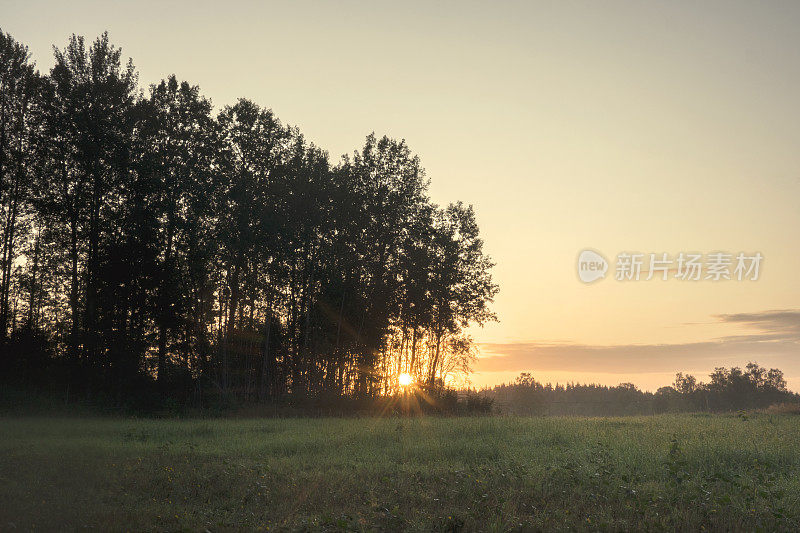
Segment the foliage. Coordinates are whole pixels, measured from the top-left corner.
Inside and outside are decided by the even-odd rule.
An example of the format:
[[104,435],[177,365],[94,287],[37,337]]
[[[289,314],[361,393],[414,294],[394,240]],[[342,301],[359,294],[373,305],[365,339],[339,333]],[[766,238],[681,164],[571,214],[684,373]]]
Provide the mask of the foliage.
[[678,412],[712,411],[717,412],[767,408],[773,404],[800,405],[800,395],[787,390],[783,373],[778,369],[768,370],[751,361],[744,370],[737,367],[729,368],[719,367],[711,374],[709,383],[698,382],[694,376],[677,373],[674,385],[660,388],[654,393],[640,391],[633,384],[625,383],[613,387],[590,384],[543,384],[536,381],[530,373],[522,373],[514,383],[500,385],[480,391],[482,395],[493,400],[498,411],[517,414],[552,415],[616,416]]
[[216,113],[196,86],[171,76],[141,92],[134,67],[104,34],[90,44],[74,34],[63,49],[55,48],[55,64],[48,75],[40,75],[29,60],[27,48],[0,31],[0,206],[2,237],[0,268],[0,363],[5,381],[71,391],[73,397],[102,397],[120,406],[154,394],[174,404],[265,402],[287,397],[303,401],[321,398],[374,397],[399,393],[398,374],[412,373],[421,387],[439,393],[449,378],[469,370],[475,351],[463,329],[495,318],[489,307],[496,292],[472,207],[458,202],[441,208],[429,201],[424,168],[404,141],[368,135],[364,147],[333,165],[327,153],[253,101],[241,99]]

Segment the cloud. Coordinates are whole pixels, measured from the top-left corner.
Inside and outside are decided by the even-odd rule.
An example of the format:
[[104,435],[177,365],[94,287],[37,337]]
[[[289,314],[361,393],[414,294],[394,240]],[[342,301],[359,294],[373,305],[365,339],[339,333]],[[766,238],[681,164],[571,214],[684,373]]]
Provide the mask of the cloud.
[[726,323],[741,324],[755,328],[763,332],[771,334],[775,336],[796,341],[800,341],[800,310],[774,310],[757,313],[750,313],[728,314],[715,315],[716,320]]
[[726,336],[702,342],[663,344],[592,345],[571,343],[486,343],[481,345],[482,353],[475,366],[477,372],[565,371],[627,374],[687,371],[705,371],[716,366],[736,364],[749,361],[757,361],[764,366],[777,366],[789,374],[800,375],[800,310],[774,310],[756,313],[726,314],[714,316],[716,322],[749,326],[757,331],[752,334]]

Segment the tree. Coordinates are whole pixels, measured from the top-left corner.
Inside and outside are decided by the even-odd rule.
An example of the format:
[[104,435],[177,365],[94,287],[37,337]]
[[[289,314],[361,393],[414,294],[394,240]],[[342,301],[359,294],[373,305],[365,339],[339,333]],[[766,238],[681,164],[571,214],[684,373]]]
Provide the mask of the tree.
[[131,149],[134,123],[132,114],[136,95],[136,76],[132,63],[121,66],[121,51],[110,44],[107,34],[103,34],[87,49],[82,37],[72,36],[64,50],[55,49],[55,64],[50,75],[54,94],[46,116],[48,133],[54,144],[52,152],[58,171],[53,173],[48,189],[55,191],[49,198],[49,210],[57,214],[57,222],[68,228],[69,250],[71,332],[69,338],[70,354],[74,357],[80,356],[92,365],[103,365],[100,325],[103,304],[110,304],[114,300],[101,301],[103,286],[100,272],[105,259],[113,259],[113,247],[107,247],[116,239],[115,228],[119,229],[120,202],[131,171]]
[[26,242],[31,222],[30,197],[33,179],[35,138],[38,128],[41,80],[29,58],[28,49],[0,30],[0,212],[2,228],[2,238],[0,253],[0,343],[8,339],[9,322],[12,318],[11,298],[14,282],[14,266],[20,253],[20,243]]
[[157,331],[157,359],[156,374],[161,384],[166,378],[169,361],[199,371],[207,351],[208,340],[205,334],[205,325],[209,318],[210,271],[212,267],[213,215],[219,201],[219,180],[215,170],[215,159],[220,146],[218,128],[211,114],[211,103],[200,95],[199,88],[180,81],[173,75],[150,88],[149,108],[153,118],[144,140],[143,161],[145,171],[152,174],[158,197],[155,207],[157,215],[156,227],[157,257],[155,320]]
[[399,285],[398,260],[413,218],[424,211],[428,181],[418,159],[403,141],[395,141],[385,137],[379,139],[373,134],[368,137],[362,150],[343,160],[341,169],[359,202],[359,231],[351,232],[353,240],[353,252],[358,259],[360,284],[361,312],[357,320],[357,346],[356,363],[359,372],[355,387],[359,393],[372,393],[377,386],[376,373],[379,354],[385,346],[384,341],[391,323],[398,315],[399,307],[397,298]]
[[[488,308],[498,290],[497,285],[493,283],[490,272],[493,263],[483,252],[483,243],[479,236],[479,232],[472,207],[458,202],[437,213],[432,250],[433,255],[430,292],[433,304],[431,330],[431,339],[434,349],[427,374],[429,383],[433,384],[448,353],[442,351],[447,340],[459,336],[463,328],[472,323],[480,325],[497,317]],[[455,351],[449,354],[458,355],[463,352]],[[462,344],[468,341],[461,339]]]
[[104,34],[87,47],[84,38],[72,35],[64,49],[55,49],[55,64],[47,77],[35,73],[25,48],[3,33],[0,39],[2,97],[0,101],[0,201],[3,235],[0,257],[0,340],[17,343],[17,353],[39,353],[36,365],[61,365],[65,384],[89,395],[100,391],[122,403],[134,398],[198,398],[209,394],[244,402],[289,397],[306,401],[345,396],[369,397],[394,391],[398,373],[410,372],[431,388],[440,388],[450,376],[467,373],[476,351],[464,328],[495,319],[488,306],[496,292],[472,208],[456,202],[443,209],[429,202],[424,168],[404,141],[370,135],[361,149],[332,167],[325,151],[306,140],[297,128],[284,126],[271,111],[243,98],[212,116],[212,105],[195,86],[171,76],[150,87],[146,97],[139,90],[132,62],[121,63],[121,53]]
[[696,378],[692,375],[685,375],[680,372],[676,374],[674,385],[675,390],[682,394],[690,394],[697,389],[697,382]]

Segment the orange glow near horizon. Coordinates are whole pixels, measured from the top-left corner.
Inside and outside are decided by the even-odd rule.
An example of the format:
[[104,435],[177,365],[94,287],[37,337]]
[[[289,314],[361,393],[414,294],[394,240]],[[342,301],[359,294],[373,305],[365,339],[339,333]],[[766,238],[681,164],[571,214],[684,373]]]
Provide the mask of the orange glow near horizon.
[[[87,0],[60,3],[31,0],[3,5],[3,30],[28,46],[39,70],[50,71],[53,45],[63,48],[72,32],[91,39],[105,31],[137,68],[142,89],[174,72],[212,100],[216,111],[243,96],[272,109],[282,121],[298,127],[308,139],[329,151],[332,162],[360,147],[370,132],[405,139],[426,168],[432,201],[444,205],[457,199],[474,206],[485,250],[496,264],[493,275],[501,290],[492,306],[501,321],[467,330],[481,350],[470,380],[480,386],[509,381],[523,371],[543,380],[634,384],[650,390],[669,384],[678,370],[706,379],[716,366],[745,366],[749,360],[783,370],[790,389],[800,390],[800,208],[800,104],[800,3],[712,2],[543,2],[446,4],[416,1],[376,4],[359,1],[314,4],[314,17],[304,3],[255,3],[236,0],[197,8],[188,2],[103,3]],[[587,286],[576,277],[576,254],[591,247],[611,259],[620,252],[758,252],[765,256],[760,280],[752,282],[615,281],[612,276]],[[396,376],[401,387],[413,384],[412,375]]]

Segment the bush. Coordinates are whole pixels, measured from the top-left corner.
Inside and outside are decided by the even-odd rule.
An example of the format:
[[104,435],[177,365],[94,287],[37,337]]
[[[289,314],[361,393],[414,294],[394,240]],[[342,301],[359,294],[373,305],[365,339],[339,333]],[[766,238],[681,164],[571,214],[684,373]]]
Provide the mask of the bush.
[[800,415],[800,403],[782,402],[784,403],[776,403],[769,406],[765,411],[766,413],[771,414],[795,414]]

